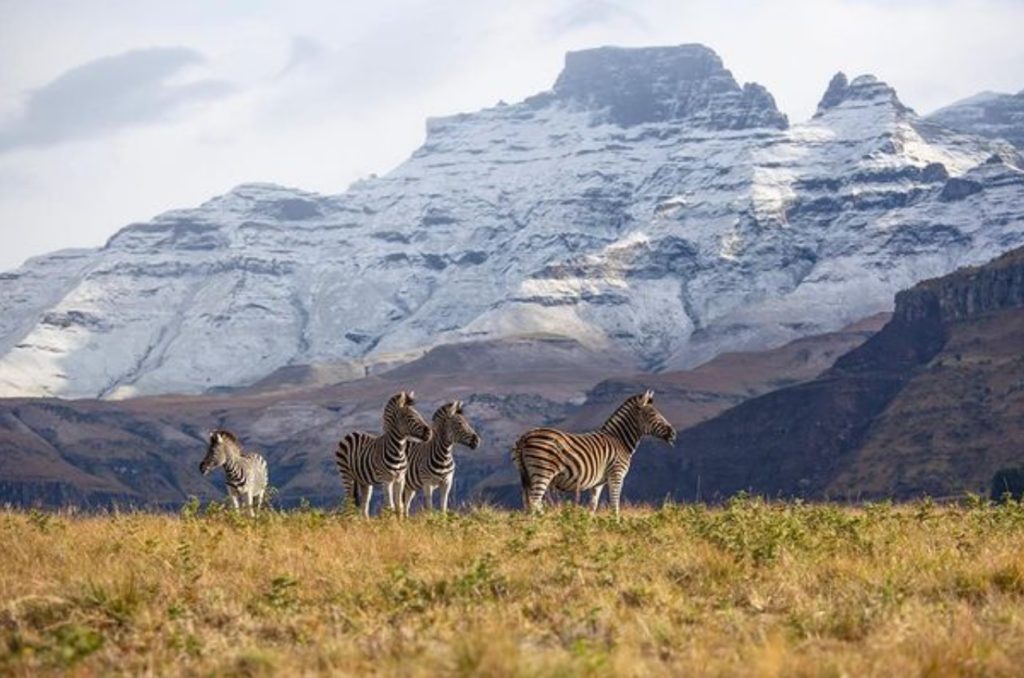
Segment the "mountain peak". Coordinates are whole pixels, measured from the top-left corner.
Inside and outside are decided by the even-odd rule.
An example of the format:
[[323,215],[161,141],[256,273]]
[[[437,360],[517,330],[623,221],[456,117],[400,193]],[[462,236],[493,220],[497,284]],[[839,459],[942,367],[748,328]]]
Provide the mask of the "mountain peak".
[[754,127],[786,128],[788,120],[777,108],[771,95],[761,85],[749,84],[741,88],[720,58],[711,48],[698,44],[638,48],[602,47],[566,53],[564,68],[553,86],[554,98],[574,106],[601,112],[604,117],[599,121],[628,126],[652,122],[687,121],[699,126],[715,129],[740,129]]
[[855,102],[861,104],[886,104],[894,106],[899,112],[910,112],[910,108],[905,106],[899,99],[894,88],[870,74],[865,74],[858,76],[852,80],[848,80],[846,75],[841,71],[836,73],[830,81],[825,93],[819,103],[815,117],[823,115],[826,111],[843,105],[849,102]]
[[835,107],[842,102],[845,93],[850,85],[845,73],[839,70],[830,81],[826,91],[818,105],[817,109],[819,113],[826,109]]

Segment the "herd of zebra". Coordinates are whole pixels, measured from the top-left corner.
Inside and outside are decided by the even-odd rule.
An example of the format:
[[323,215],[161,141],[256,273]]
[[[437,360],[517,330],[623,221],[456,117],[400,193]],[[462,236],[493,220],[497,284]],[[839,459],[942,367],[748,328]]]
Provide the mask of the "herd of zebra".
[[[383,431],[379,436],[358,431],[347,434],[338,444],[335,456],[348,506],[359,506],[364,516],[369,517],[373,486],[383,486],[387,507],[401,516],[407,516],[416,493],[422,489],[427,510],[433,510],[433,492],[440,487],[441,511],[446,513],[455,470],[453,451],[457,443],[476,450],[482,440],[466,419],[461,401],[448,402],[436,411],[430,425],[415,408],[414,392],[398,392],[387,401],[383,414]],[[524,509],[540,512],[548,489],[574,493],[578,504],[582,491],[590,491],[590,508],[596,512],[605,484],[609,487],[610,502],[617,517],[619,513],[622,486],[638,443],[645,436],[652,436],[674,445],[676,431],[654,405],[652,390],[628,398],[597,431],[575,434],[551,428],[533,428],[518,439],[511,454],[521,479]],[[244,451],[236,435],[220,428],[211,433],[207,452],[199,467],[204,476],[217,467],[224,467],[229,498],[237,511],[241,499],[253,515],[262,506],[269,478],[265,459],[257,453]]]

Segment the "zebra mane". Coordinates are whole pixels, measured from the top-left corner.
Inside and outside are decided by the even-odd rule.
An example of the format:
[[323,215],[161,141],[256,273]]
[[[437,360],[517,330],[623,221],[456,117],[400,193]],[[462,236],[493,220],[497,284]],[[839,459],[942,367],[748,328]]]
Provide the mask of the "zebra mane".
[[385,409],[392,409],[404,406],[412,406],[416,402],[413,391],[402,391],[391,396],[388,400],[385,406]]
[[438,408],[434,413],[432,419],[433,423],[438,424],[455,414],[462,414],[462,405],[461,401],[454,401],[445,404]]
[[601,431],[607,432],[613,425],[621,422],[633,416],[646,398],[648,394],[637,394],[626,399],[605,422],[601,427]]
[[223,429],[217,429],[211,432],[210,437],[212,438],[216,436],[224,437],[231,442],[237,445],[240,445],[240,441],[238,437],[233,433],[227,430]]

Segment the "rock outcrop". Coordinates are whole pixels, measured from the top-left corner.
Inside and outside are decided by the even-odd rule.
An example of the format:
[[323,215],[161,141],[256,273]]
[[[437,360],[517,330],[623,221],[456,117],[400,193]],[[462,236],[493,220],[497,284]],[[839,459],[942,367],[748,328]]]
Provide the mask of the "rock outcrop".
[[[787,118],[777,109],[773,97],[761,86],[752,82],[740,87],[715,52],[701,45],[684,45],[676,47],[637,49],[607,47],[567,53],[564,69],[554,84],[550,98],[597,112],[594,122],[607,122],[627,127],[647,123],[679,122],[694,127],[715,130],[758,128],[787,128]],[[531,101],[538,105],[549,100],[545,94]]]

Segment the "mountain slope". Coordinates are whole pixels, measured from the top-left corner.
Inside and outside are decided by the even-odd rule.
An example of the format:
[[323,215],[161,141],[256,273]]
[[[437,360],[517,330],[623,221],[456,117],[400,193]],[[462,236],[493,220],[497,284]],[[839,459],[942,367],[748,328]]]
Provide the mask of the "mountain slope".
[[1024,149],[1024,90],[1015,94],[984,92],[964,100],[956,102],[929,115],[927,119],[946,127],[967,133],[997,139],[1005,139],[1020,149]]
[[1024,464],[1024,254],[1021,247],[980,268],[968,268],[942,278],[927,281],[897,295],[895,316],[877,335],[843,357],[818,379],[752,399],[715,418],[681,433],[676,449],[669,454],[649,452],[650,463],[637,466],[630,478],[635,498],[658,499],[668,495],[683,499],[723,497],[744,490],[771,495],[847,498],[907,498],[920,495],[947,496],[973,491],[987,494],[991,480],[998,470]]
[[568,336],[597,352],[627,357],[646,370],[690,368],[724,351],[759,349],[831,330],[890,307],[893,292],[967,263],[978,263],[1024,241],[1024,175],[1012,146],[949,131],[915,116],[887,85],[870,76],[834,79],[816,117],[790,127],[763,87],[738,84],[711,49],[685,44],[671,48],[599,49],[571,53],[553,89],[519,103],[428,121],[426,143],[388,176],[361,181],[341,195],[325,196],[261,184],[244,185],[195,209],[174,211],[121,230],[99,251],[39,258],[0,279],[0,396],[118,397],[136,394],[187,393],[252,384],[285,367],[350,362],[358,371],[413,358],[434,345],[536,333]]

